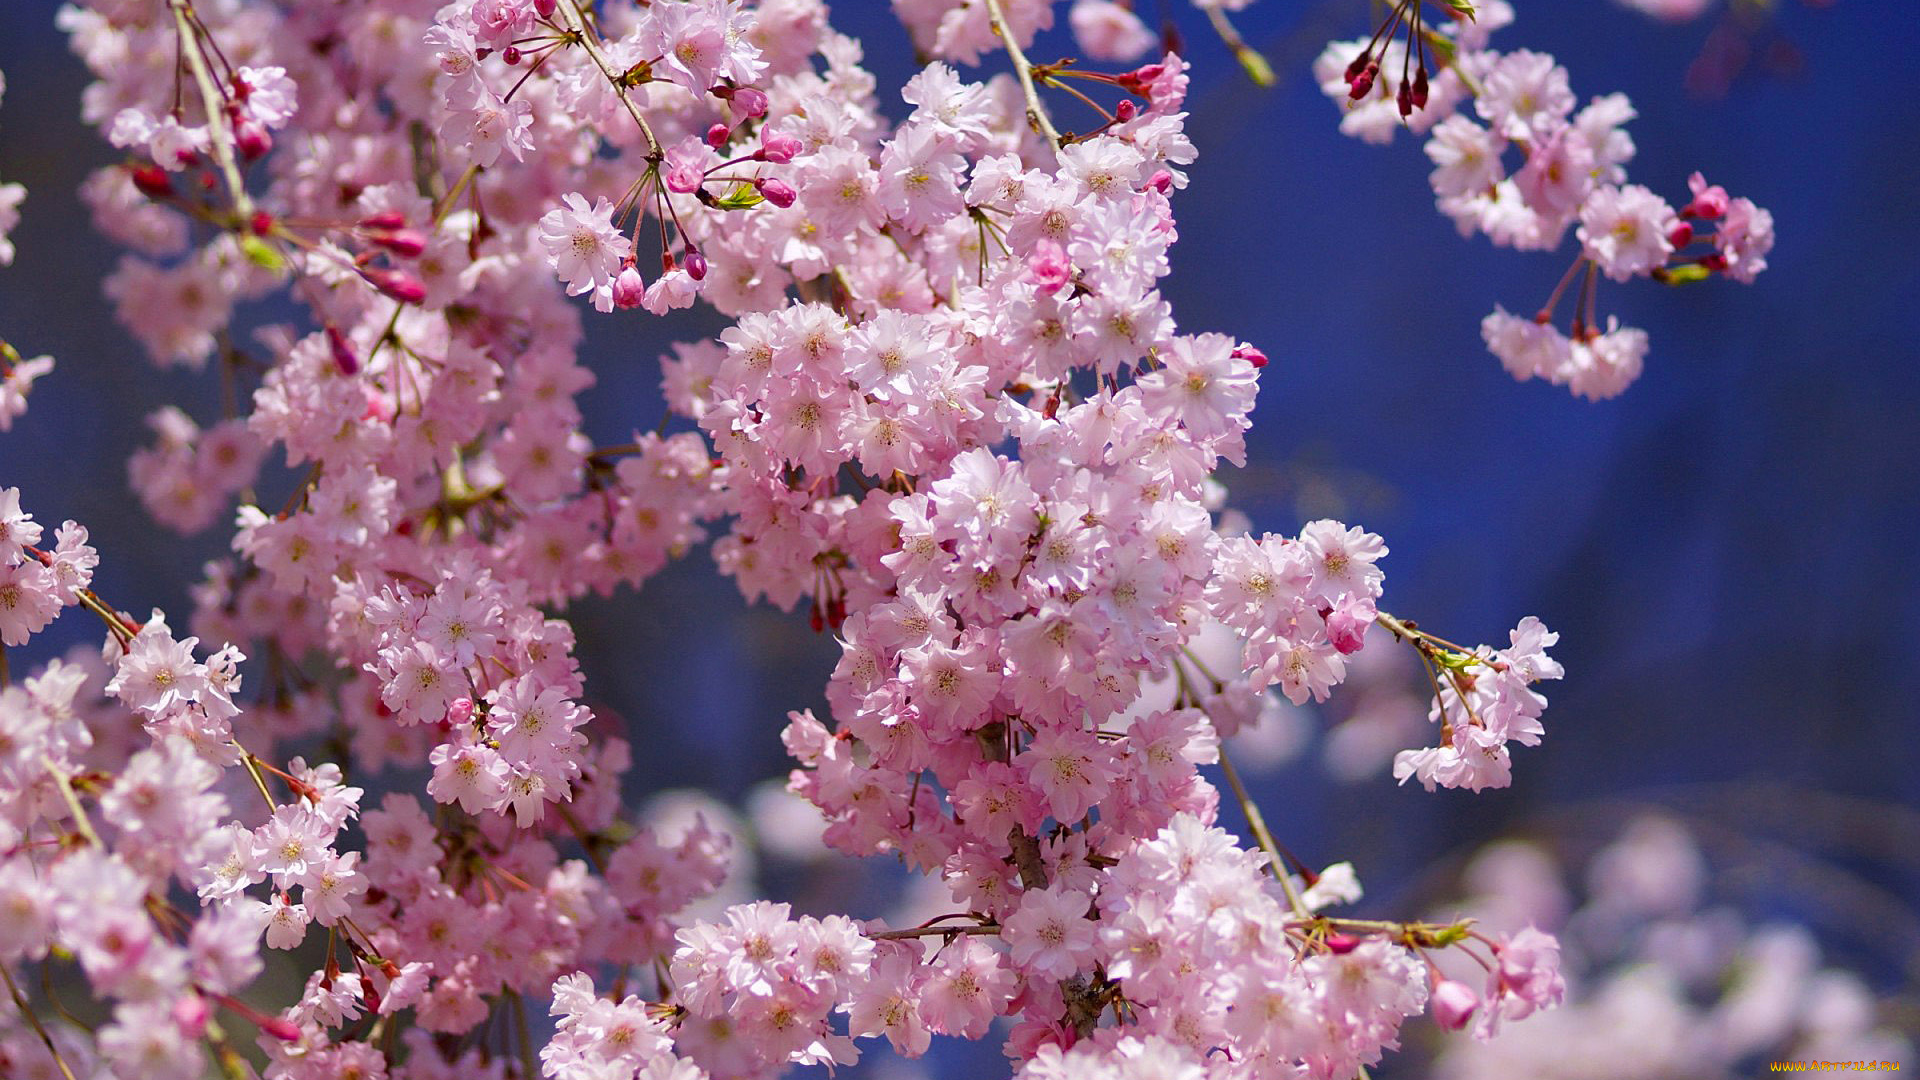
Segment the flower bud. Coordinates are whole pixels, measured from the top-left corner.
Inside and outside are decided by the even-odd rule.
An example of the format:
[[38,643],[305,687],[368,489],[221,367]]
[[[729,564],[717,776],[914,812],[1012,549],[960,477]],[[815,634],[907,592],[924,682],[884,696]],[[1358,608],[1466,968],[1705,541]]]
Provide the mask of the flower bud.
[[405,215],[401,211],[391,210],[376,213],[362,219],[358,224],[364,228],[380,230],[392,230],[404,227],[406,223]]
[[452,701],[449,705],[446,717],[447,723],[454,725],[463,725],[470,722],[474,712],[475,704],[471,698],[463,696]]
[[273,148],[273,139],[264,127],[256,123],[246,122],[238,128],[235,138],[236,147],[244,159],[251,161],[259,159],[267,154]]
[[1349,97],[1353,100],[1363,99],[1372,89],[1379,69],[1377,64],[1369,63],[1360,73],[1349,80]]
[[645,282],[630,258],[627,264],[617,276],[612,285],[612,299],[615,306],[621,309],[631,309],[640,306],[645,292]]
[[262,1033],[277,1039],[288,1042],[298,1041],[302,1036],[300,1028],[291,1021],[281,1017],[260,1016],[258,1026]]
[[158,199],[172,194],[173,187],[167,172],[156,165],[136,166],[130,170],[131,180],[137,190],[150,198]]
[[547,19],[552,17],[557,7],[557,0],[533,0],[533,7],[537,16],[542,19]]
[[1440,979],[1433,986],[1430,999],[1434,1021],[1444,1029],[1456,1031],[1464,1028],[1479,1004],[1478,996],[1472,988],[1460,982],[1448,979]]
[[1680,220],[1669,232],[1667,236],[1668,241],[1674,249],[1684,248],[1692,242],[1694,231],[1691,224]]
[[420,303],[426,297],[426,286],[417,278],[404,272],[384,267],[365,267],[360,270],[364,278],[384,295],[403,303]]
[[336,368],[342,376],[351,376],[357,374],[361,367],[361,362],[349,339],[337,326],[329,325],[324,330]]
[[182,1036],[188,1039],[197,1039],[205,1032],[211,1011],[205,999],[195,993],[185,993],[175,1001],[171,1011],[172,1017]]
[[756,118],[766,115],[769,104],[767,95],[759,89],[749,87],[735,89],[729,98],[737,111],[745,117]]
[[1134,119],[1138,113],[1138,108],[1135,102],[1130,99],[1123,99],[1116,105],[1114,114],[1117,122],[1125,123]]
[[689,277],[696,281],[703,281],[708,271],[708,264],[702,253],[696,249],[689,248],[686,252],[682,261]]
[[754,181],[754,186],[761,196],[778,207],[783,208],[790,207],[796,199],[797,194],[791,186],[777,179],[759,178]]
[[1050,295],[1058,291],[1071,280],[1071,263],[1061,245],[1052,239],[1043,237],[1036,242],[1028,258],[1028,280],[1034,283],[1039,292]]
[[271,214],[264,210],[256,210],[250,218],[248,225],[252,234],[256,236],[267,236],[272,230],[274,222]]
[[417,258],[423,253],[427,243],[427,236],[419,230],[411,229],[400,229],[384,232],[376,233],[370,237],[373,243],[404,258]]
[[711,147],[717,150],[726,144],[730,136],[731,130],[725,123],[714,123],[707,131],[705,135],[705,142]]
[[1338,955],[1342,955],[1352,952],[1362,943],[1362,939],[1356,936],[1340,933],[1334,933],[1327,936],[1324,940],[1324,944],[1331,953]]
[[799,139],[787,134],[769,132],[763,129],[762,134],[762,147],[754,156],[756,160],[760,160],[775,164],[786,164],[803,151],[803,146]]
[[1269,362],[1268,357],[1260,350],[1250,345],[1243,344],[1234,349],[1231,355],[1235,358],[1247,360],[1256,369],[1264,368]]
[[1324,618],[1328,639],[1342,655],[1350,655],[1361,650],[1364,645],[1366,635],[1377,614],[1371,602],[1366,600],[1357,600],[1350,594],[1343,598],[1342,603],[1327,613]]

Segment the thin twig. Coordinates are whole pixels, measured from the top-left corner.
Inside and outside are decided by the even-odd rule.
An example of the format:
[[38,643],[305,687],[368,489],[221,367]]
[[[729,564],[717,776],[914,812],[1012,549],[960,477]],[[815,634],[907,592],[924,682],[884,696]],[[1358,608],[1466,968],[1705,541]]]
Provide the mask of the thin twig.
[[1003,43],[1013,65],[1027,102],[1027,120],[1033,130],[1047,141],[1050,149],[1057,153],[1063,142],[1036,90],[1032,75],[1032,65],[1008,28],[999,0],[985,0],[991,27]]
[[95,847],[105,847],[71,785],[71,777],[49,755],[43,754],[41,758],[42,764],[56,780],[56,785],[74,817],[77,827],[84,838]]
[[978,925],[958,925],[928,926],[868,933],[867,937],[874,940],[896,940],[945,935],[997,935],[1001,932],[998,924],[989,923]]
[[1311,913],[1293,884],[1290,874],[1276,842],[1268,828],[1258,807],[1245,788],[1223,744],[1219,749],[1219,763],[1239,803],[1258,842],[1268,855],[1276,877],[1279,881],[1292,909],[1300,917],[1309,917]]
[[647,159],[655,164],[664,159],[662,147],[645,118],[631,99],[620,77],[615,73],[597,44],[597,33],[589,23],[577,0],[566,0],[564,7],[587,52],[612,85],[618,97],[637,124],[648,147]]
[[37,1015],[24,995],[17,986],[4,965],[0,965],[0,977],[4,979],[15,1003],[24,1017],[43,1043],[66,1080],[75,1080],[75,1075],[64,1059]]
[[180,39],[180,51],[185,58],[201,94],[213,155],[222,172],[234,203],[238,228],[245,228],[252,217],[253,207],[233,153],[232,132],[228,129],[223,97],[212,79],[191,22],[189,0],[169,0]]

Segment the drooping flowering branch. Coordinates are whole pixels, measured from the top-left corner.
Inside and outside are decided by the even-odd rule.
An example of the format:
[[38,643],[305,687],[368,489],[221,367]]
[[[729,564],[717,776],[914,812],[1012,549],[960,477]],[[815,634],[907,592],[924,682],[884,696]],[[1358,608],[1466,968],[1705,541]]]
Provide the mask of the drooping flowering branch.
[[[1515,1018],[1558,1001],[1557,953],[1537,936],[1481,937],[1466,924],[1343,919],[1323,912],[1360,896],[1351,865],[1312,871],[1268,830],[1221,742],[1258,721],[1269,687],[1296,703],[1333,694],[1376,623],[1412,645],[1432,679],[1441,746],[1401,755],[1399,778],[1475,789],[1507,783],[1506,742],[1536,743],[1553,635],[1525,619],[1508,649],[1462,648],[1380,611],[1382,538],[1331,520],[1256,538],[1224,529],[1216,465],[1241,462],[1267,354],[1225,335],[1180,333],[1159,289],[1194,148],[1184,132],[1187,67],[1177,55],[1114,72],[1027,59],[1053,8],[1041,0],[930,0],[897,6],[931,61],[900,90],[910,114],[888,123],[858,50],[811,0],[584,5],[572,0],[463,0],[441,7],[170,0],[164,11],[107,4],[63,16],[98,80],[89,115],[129,157],[87,184],[99,225],[132,250],[106,285],[119,317],[158,363],[200,365],[217,353],[236,406],[212,428],[164,408],[129,472],[156,519],[187,532],[210,526],[238,497],[233,552],[195,591],[194,637],[122,616],[87,589],[96,554],[71,522],[49,550],[12,489],[0,490],[0,641],[20,645],[68,605],[92,609],[112,636],[101,668],[56,662],[0,696],[0,910],[26,913],[0,934],[0,965],[67,955],[114,1018],[82,1046],[87,1062],[164,1077],[235,1059],[210,1014],[223,1007],[264,1032],[268,1077],[510,1075],[661,1080],[771,1075],[794,1063],[852,1063],[877,1038],[907,1056],[1014,1021],[1007,1051],[1022,1075],[1192,1075],[1223,1061],[1243,1076],[1352,1077],[1396,1045],[1402,1020],[1429,1007],[1448,1028],[1470,1011],[1426,954],[1456,950],[1501,973],[1484,1007]],[[645,580],[710,536],[720,571],[840,642],[825,718],[794,712],[782,736],[831,848],[897,858],[951,893],[950,913],[903,930],[759,902],[688,915],[726,879],[727,836],[704,821],[651,828],[622,819],[618,784],[630,752],[583,700],[568,602]],[[580,429],[582,307],[605,313],[711,305],[733,324],[662,359],[666,424],[601,450]],[[1414,53],[1447,41],[1438,75],[1405,79],[1403,119],[1474,93],[1536,155],[1567,110],[1521,108],[1520,64],[1481,58],[1471,24],[1439,36],[1413,11]],[[266,948],[292,949],[326,926],[325,959],[277,1016],[241,1000]],[[1612,273],[1651,242],[1609,218],[1595,194],[1585,260]],[[232,341],[235,306],[274,294],[299,305],[304,322]],[[1150,49],[1114,11],[1074,21],[1105,57]],[[272,449],[306,475],[283,504],[257,499],[256,471]],[[1261,845],[1250,850],[1218,826],[1218,763]],[[6,351],[0,423],[19,413],[34,364]],[[1041,93],[1072,96],[1100,117],[1088,131],[1062,134]],[[393,766],[426,772],[362,811],[363,786]],[[264,670],[242,695],[238,645],[198,656],[200,640],[244,643]],[[1013,73],[971,82],[954,67],[1005,51]],[[1235,657],[1201,659],[1195,644],[1211,629],[1236,638]],[[539,1046],[525,1011],[546,998],[558,1030]],[[322,741],[341,762],[310,765],[297,750]],[[1231,45],[1224,3],[1201,3]],[[1705,191],[1691,218],[1725,218]]]

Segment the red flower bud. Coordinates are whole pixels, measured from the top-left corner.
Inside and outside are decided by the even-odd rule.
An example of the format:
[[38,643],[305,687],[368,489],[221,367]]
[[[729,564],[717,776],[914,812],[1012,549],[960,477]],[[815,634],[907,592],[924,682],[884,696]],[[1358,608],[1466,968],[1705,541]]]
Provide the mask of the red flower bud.
[[173,191],[173,185],[166,171],[155,165],[146,165],[130,168],[130,177],[136,189],[150,198],[158,199],[171,195]]
[[427,244],[427,237],[423,232],[413,229],[400,229],[387,232],[376,233],[370,237],[373,243],[404,258],[416,258],[422,254]]
[[273,140],[269,132],[263,127],[255,123],[249,122],[241,125],[236,133],[236,146],[243,158],[250,161],[259,159],[272,150]]
[[403,303],[420,303],[427,294],[426,286],[417,278],[404,272],[384,267],[364,267],[361,271],[363,277],[384,295]]
[[329,325],[324,329],[337,370],[344,376],[351,376],[357,374],[361,367],[360,359],[346,335],[337,326]]

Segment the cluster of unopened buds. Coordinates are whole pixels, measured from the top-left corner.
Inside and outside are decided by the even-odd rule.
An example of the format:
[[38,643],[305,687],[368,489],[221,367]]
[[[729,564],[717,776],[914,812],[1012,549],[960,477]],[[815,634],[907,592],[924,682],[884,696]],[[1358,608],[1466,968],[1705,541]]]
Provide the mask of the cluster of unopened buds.
[[[1260,721],[1264,693],[1323,701],[1362,649],[1414,648],[1433,683],[1437,746],[1401,755],[1396,775],[1473,791],[1510,782],[1508,743],[1537,744],[1554,635],[1529,617],[1503,649],[1457,646],[1383,611],[1382,538],[1333,520],[1256,538],[1230,526],[1215,466],[1241,462],[1266,354],[1227,335],[1179,332],[1160,288],[1194,149],[1184,132],[1187,67],[1176,53],[1116,74],[1026,59],[1054,15],[1048,0],[900,0],[895,6],[930,62],[901,89],[906,119],[886,121],[858,43],[831,30],[819,0],[302,2],[100,0],[59,16],[95,77],[84,112],[128,158],[93,175],[83,192],[101,231],[132,249],[105,285],[120,320],[159,364],[216,365],[252,397],[206,426],[164,407],[129,474],[155,519],[194,532],[235,509],[232,551],[194,590],[193,637],[128,617],[88,589],[96,554],[70,522],[49,549],[12,488],[0,492],[0,632],[15,647],[77,603],[106,623],[105,655],[55,661],[0,693],[0,970],[35,962],[89,988],[112,1018],[89,1034],[25,1010],[0,1059],[155,1078],[197,1076],[203,1056],[242,1069],[233,1021],[259,1029],[266,1077],[749,1078],[801,1063],[848,1063],[882,1037],[903,1056],[1003,1027],[1012,1067],[1028,1077],[1350,1077],[1379,1060],[1415,1013],[1485,1035],[1562,997],[1551,938],[1326,914],[1361,891],[1349,865],[1316,872],[1284,853],[1240,784],[1224,740]],[[784,731],[795,791],[819,809],[832,848],[894,857],[945,884],[953,911],[906,929],[753,902],[694,917],[727,876],[725,833],[623,819],[619,783],[630,753],[613,720],[587,709],[566,603],[643,581],[710,533],[720,571],[840,642],[826,720],[796,711]],[[1679,230],[1617,187],[1623,101],[1568,122],[1564,73],[1523,53],[1499,57],[1457,4],[1443,70],[1405,84],[1391,123],[1424,126],[1473,92],[1490,129],[1454,115],[1435,145],[1480,146],[1478,183],[1447,163],[1443,206],[1518,247],[1545,247],[1578,218],[1587,260],[1611,276],[1667,274]],[[733,325],[661,359],[667,424],[600,447],[581,431],[583,307],[663,313],[704,301]],[[1766,254],[1758,214],[1701,188],[1688,219],[1718,221],[1716,271],[1749,278]],[[1091,57],[1136,60],[1156,40],[1125,5],[1079,0],[1069,19]],[[327,941],[297,1000],[265,1008],[240,1000],[262,956],[318,937]],[[303,322],[230,333],[238,303],[273,295],[299,305]],[[49,365],[5,351],[1,430]],[[254,493],[270,453],[303,476],[277,510]],[[1487,967],[1483,989],[1440,978],[1429,955],[1456,949]],[[1258,847],[1229,835],[1207,766],[1227,777]],[[1393,61],[1373,42],[1350,81],[1358,99]],[[1003,50],[1014,72],[971,82],[954,67]],[[1248,67],[1258,65],[1216,1],[1198,3]],[[1498,154],[1511,141],[1530,159],[1520,181],[1501,179]],[[1237,657],[1202,657],[1202,632],[1234,635]],[[241,695],[241,646],[269,661]],[[1053,108],[1098,114],[1064,135]],[[1440,41],[1413,12],[1415,50]]]

